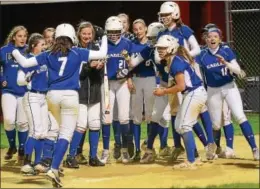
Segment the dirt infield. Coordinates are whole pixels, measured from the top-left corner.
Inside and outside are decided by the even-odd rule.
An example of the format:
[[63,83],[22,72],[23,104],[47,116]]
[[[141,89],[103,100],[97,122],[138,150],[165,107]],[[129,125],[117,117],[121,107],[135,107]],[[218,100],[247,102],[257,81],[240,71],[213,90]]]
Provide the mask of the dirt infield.
[[[245,139],[241,136],[235,136],[235,149],[238,159],[229,160],[219,159],[213,162],[206,162],[196,170],[173,170],[172,167],[173,163],[168,163],[167,159],[158,159],[154,164],[148,165],[133,164],[127,165],[123,165],[119,163],[112,162],[104,167],[95,168],[87,166],[81,166],[81,168],[77,170],[65,169],[65,177],[61,178],[64,185],[64,187],[77,188],[149,188],[159,188],[180,187],[187,187],[191,186],[204,187],[208,185],[217,185],[235,183],[259,183],[259,162],[252,160],[252,153]],[[20,168],[15,161],[6,162],[3,160],[3,156],[6,150],[1,150],[1,188],[48,188],[52,187],[51,183],[42,175],[34,176],[22,176],[20,173]],[[199,141],[197,141],[199,151],[201,156],[204,156],[204,150]],[[169,146],[173,141],[169,138]],[[257,136],[255,140],[259,141],[259,136]],[[158,141],[154,144],[158,147]],[[85,149],[85,154],[88,152]]]

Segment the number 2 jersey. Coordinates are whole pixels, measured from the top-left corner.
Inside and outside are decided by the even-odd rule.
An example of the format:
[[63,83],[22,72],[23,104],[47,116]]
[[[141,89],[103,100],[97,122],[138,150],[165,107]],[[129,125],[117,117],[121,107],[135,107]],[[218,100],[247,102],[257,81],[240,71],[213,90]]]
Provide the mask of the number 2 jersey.
[[117,80],[117,78],[116,76],[119,69],[123,69],[125,68],[127,69],[128,67],[127,62],[126,64],[125,59],[121,54],[122,50],[126,50],[129,54],[131,57],[132,49],[132,42],[129,40],[123,37],[122,36],[118,44],[115,44],[109,41],[108,42],[107,64],[107,71],[108,79],[111,80]]
[[[204,72],[206,80],[208,86],[213,87],[219,87],[224,85],[233,81],[233,76],[230,72],[225,65],[219,62],[217,57],[213,54],[211,52],[209,49],[210,48],[206,48],[201,51],[201,53],[196,58],[196,62],[201,66]],[[227,62],[229,62],[236,58],[231,48],[226,45],[220,45],[219,48],[216,53],[217,54],[221,55]]]
[[35,58],[40,66],[45,65],[47,65],[48,69],[48,82],[49,90],[77,90],[80,88],[79,79],[79,74],[82,62],[88,62],[89,60],[89,50],[87,49],[80,48],[76,47],[72,47],[66,56],[62,55],[61,52],[55,53],[55,54],[50,51],[43,52]]

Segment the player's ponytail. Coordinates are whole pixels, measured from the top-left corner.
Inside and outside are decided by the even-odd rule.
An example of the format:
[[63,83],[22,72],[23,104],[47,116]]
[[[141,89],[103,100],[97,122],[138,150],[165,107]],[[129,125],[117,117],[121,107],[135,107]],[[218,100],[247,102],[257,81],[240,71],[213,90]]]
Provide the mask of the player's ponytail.
[[179,46],[179,47],[176,54],[179,56],[183,57],[189,64],[193,65],[195,62],[194,63],[194,58],[190,55],[186,48],[182,46]]
[[55,43],[52,47],[50,51],[55,54],[59,52],[61,52],[62,55],[67,56],[67,55],[72,47],[73,45],[72,40],[68,37],[62,36],[57,38],[56,37]]

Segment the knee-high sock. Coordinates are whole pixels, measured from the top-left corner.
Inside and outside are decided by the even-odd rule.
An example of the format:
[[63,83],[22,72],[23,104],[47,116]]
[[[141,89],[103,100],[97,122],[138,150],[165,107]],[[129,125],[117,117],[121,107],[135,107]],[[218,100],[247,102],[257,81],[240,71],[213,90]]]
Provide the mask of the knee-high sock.
[[47,139],[44,139],[43,144],[43,150],[42,159],[52,159],[53,157],[55,141]]
[[35,159],[34,163],[36,166],[39,162],[40,163],[42,155],[43,148],[43,144],[44,140],[42,139],[35,139],[35,143],[34,147],[35,153]]
[[221,131],[220,129],[218,130],[213,130],[214,139],[215,143],[217,146],[218,147],[220,147]]
[[27,155],[31,156],[32,155],[36,140],[37,139],[35,139],[32,137],[28,137],[28,138],[25,144],[25,155]]
[[93,158],[97,156],[97,152],[99,139],[99,132],[101,131],[97,130],[89,130],[89,137],[90,153],[90,157]]
[[183,138],[185,146],[187,157],[188,161],[192,163],[195,161],[195,141],[193,136],[192,131],[188,131],[190,132],[187,132],[183,134]]
[[181,147],[181,135],[180,134],[176,132],[175,126],[175,122],[176,116],[171,116],[172,128],[172,133],[174,142],[174,146],[177,148]]
[[204,126],[206,132],[207,138],[207,143],[214,143],[213,131],[212,122],[209,114],[208,111],[206,111],[200,114],[201,120]]
[[69,154],[71,157],[75,157],[76,156],[76,152],[82,138],[84,134],[84,133],[77,131],[76,129],[73,134],[73,135],[70,145],[69,150]]
[[22,132],[18,131],[18,136],[19,144],[19,148],[20,150],[24,150],[24,146],[28,136],[28,131]]
[[160,149],[162,149],[166,147],[167,145],[166,140],[168,139],[165,140],[164,136],[165,138],[164,134],[165,136],[165,132],[166,132],[164,127],[158,124],[158,132],[160,140]]
[[233,145],[234,133],[234,128],[232,124],[228,124],[230,125],[227,125],[223,127],[226,140],[226,144],[229,148],[233,149]]
[[158,123],[152,122],[151,121],[150,131],[147,142],[147,148],[152,150],[153,148],[154,141],[156,136],[157,136],[158,132]]
[[51,168],[54,169],[58,170],[60,166],[61,162],[63,159],[68,147],[69,142],[67,140],[63,139],[58,139],[54,153],[53,159],[52,163]]
[[122,144],[122,148],[126,148],[128,147],[129,137],[128,139],[129,133],[129,128],[130,130],[129,125],[130,124],[121,124],[120,128],[121,127]]
[[83,150],[83,147],[85,142],[86,130],[81,138],[79,145],[78,145],[76,154],[81,154]]
[[102,125],[102,131],[103,145],[103,149],[104,149],[108,150],[109,148],[110,133],[110,125]]
[[120,122],[118,121],[113,121],[112,126],[113,124],[114,139],[116,144],[121,146],[122,142],[121,141],[121,133]]
[[197,136],[200,140],[205,148],[206,144],[207,146],[207,140],[204,133],[202,128],[200,124],[197,122],[193,127],[193,129]]
[[12,148],[16,148],[16,129],[14,129],[10,131],[5,130],[9,144],[9,147]]
[[[140,151],[140,142],[141,130],[141,126],[139,125],[134,124],[134,139],[135,143],[136,151]],[[130,127],[131,129],[131,126]]]
[[256,147],[257,148],[255,141],[254,132],[253,134],[252,126],[248,123],[250,122],[246,121],[240,124],[240,125],[242,132],[250,146],[253,151]]

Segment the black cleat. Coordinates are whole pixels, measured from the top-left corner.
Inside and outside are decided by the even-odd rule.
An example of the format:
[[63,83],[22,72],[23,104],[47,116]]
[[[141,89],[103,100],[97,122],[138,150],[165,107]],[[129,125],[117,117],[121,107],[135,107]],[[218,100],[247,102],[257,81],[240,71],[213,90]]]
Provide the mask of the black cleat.
[[77,169],[79,168],[79,165],[76,159],[74,158],[76,157],[73,157],[69,155],[68,155],[66,160],[63,162],[63,166],[68,168],[72,168]]
[[128,142],[128,151],[130,158],[134,158],[133,157],[135,154],[135,147],[133,142],[131,141],[132,142]]
[[89,165],[95,167],[101,166],[105,166],[105,164],[100,161],[97,157],[97,156],[93,158],[89,158]]
[[8,160],[12,159],[13,155],[17,153],[17,149],[15,148],[9,148],[6,154],[5,155],[4,159],[7,160]]
[[138,161],[138,163],[141,159],[141,151],[137,151],[136,150],[135,155],[133,159],[134,162]]
[[113,156],[115,160],[116,158],[116,160],[120,158],[121,156],[121,145],[115,143],[114,146],[114,151]]

